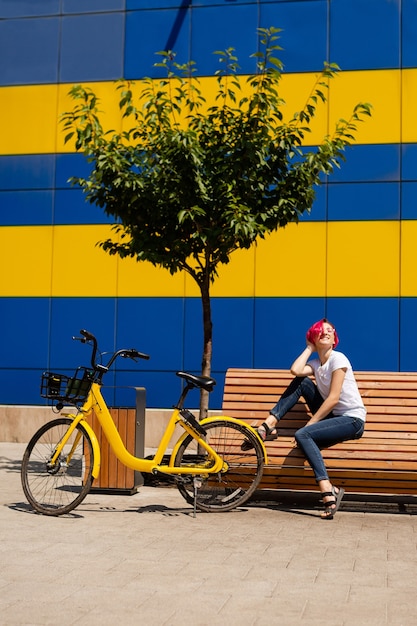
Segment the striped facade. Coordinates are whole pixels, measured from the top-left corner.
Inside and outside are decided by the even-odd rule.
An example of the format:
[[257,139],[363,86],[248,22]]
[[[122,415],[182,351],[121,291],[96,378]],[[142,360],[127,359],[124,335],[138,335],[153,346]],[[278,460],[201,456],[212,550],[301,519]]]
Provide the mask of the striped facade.
[[1,257],[0,308],[2,347],[0,354],[0,404],[39,404],[39,377],[46,368],[70,373],[77,365],[88,364],[89,349],[70,339],[83,327],[97,335],[103,351],[132,346],[151,355],[151,361],[137,365],[123,362],[106,380],[109,405],[134,405],[132,386],[146,386],[148,407],[169,407],[176,400],[180,384],[173,372],[182,369],[199,372],[202,348],[201,305],[197,288],[188,277],[107,255],[95,244],[109,236],[111,224],[102,211],[85,203],[81,191],[68,185],[68,178],[89,173],[83,157],[64,144],[58,116],[73,107],[67,93],[74,83],[90,85],[99,96],[109,129],[120,126],[114,80],[120,78],[161,77],[154,65],[158,49],[175,49],[179,63],[194,60],[207,98],[215,91],[218,62],[212,51],[235,47],[242,75],[253,73],[258,27],[282,27],[283,94],[289,114],[304,104],[324,61],[337,63],[343,71],[331,84],[328,105],[320,110],[308,141],[315,146],[360,100],[372,103],[373,117],[360,125],[356,143],[346,151],[346,162],[319,188],[311,214],[270,236],[248,251],[237,252],[222,270],[212,290],[214,331],[213,376],[219,381],[209,408],[220,407],[225,369],[229,367],[287,368],[304,344],[304,330],[315,320],[325,315],[337,326],[341,350],[348,354],[356,370],[416,371],[417,367],[417,0],[46,0],[0,1],[0,250]]

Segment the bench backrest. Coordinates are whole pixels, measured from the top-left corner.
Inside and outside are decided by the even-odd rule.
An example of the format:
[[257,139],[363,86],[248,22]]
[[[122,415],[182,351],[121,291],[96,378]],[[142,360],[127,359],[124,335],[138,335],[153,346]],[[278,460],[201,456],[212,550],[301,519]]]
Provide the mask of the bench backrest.
[[[377,434],[382,437],[407,436],[411,433],[417,433],[417,373],[369,372],[354,372],[362,398],[367,409],[367,422],[366,435]],[[293,378],[288,370],[230,368],[226,374],[222,410],[224,414],[251,422],[263,421],[267,416],[269,411],[279,398]],[[307,407],[302,399],[291,412],[288,419],[284,419],[280,426],[293,432],[307,420]]]

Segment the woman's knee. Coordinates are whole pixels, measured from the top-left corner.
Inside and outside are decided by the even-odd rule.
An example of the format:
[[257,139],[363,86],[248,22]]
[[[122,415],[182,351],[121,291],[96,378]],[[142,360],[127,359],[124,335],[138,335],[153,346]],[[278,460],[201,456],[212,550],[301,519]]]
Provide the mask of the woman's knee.
[[297,443],[297,444],[301,444],[308,436],[305,426],[296,431],[294,436]]
[[303,393],[307,391],[311,391],[315,392],[316,388],[316,386],[312,379],[307,376],[303,376],[305,377],[301,377],[300,384]]

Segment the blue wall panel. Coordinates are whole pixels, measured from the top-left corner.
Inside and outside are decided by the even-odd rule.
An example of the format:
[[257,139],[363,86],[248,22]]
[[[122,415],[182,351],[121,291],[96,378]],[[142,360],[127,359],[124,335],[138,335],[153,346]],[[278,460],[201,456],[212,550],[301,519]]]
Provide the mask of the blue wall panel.
[[54,187],[55,155],[18,155],[16,156],[0,156],[0,190],[29,189],[49,189]]
[[417,67],[417,0],[402,0],[402,67],[415,68]]
[[[324,298],[256,298],[255,303],[254,357],[253,365],[248,362],[244,363],[234,362],[235,366],[266,368],[289,368],[295,357],[305,346],[304,334],[312,323],[326,315],[326,304]],[[299,276],[300,280],[312,280],[311,273],[306,271],[306,277]]]
[[[253,363],[254,307],[253,298],[212,298],[213,337],[213,352],[212,369],[218,371],[224,371],[234,363]],[[184,341],[185,345],[184,368],[196,372],[201,372],[201,360],[203,345],[202,318],[202,306],[199,298],[187,298],[185,305],[185,314]]]
[[191,46],[191,57],[196,63],[197,70],[199,75],[212,75],[225,66],[219,63],[219,58],[213,51],[222,51],[228,48],[234,48],[240,68],[239,72],[245,74],[252,73],[256,70],[255,60],[249,57],[257,51],[257,37],[255,25],[258,18],[257,5],[243,5],[238,7],[228,3],[222,9],[222,19],[219,19],[218,7],[208,6],[193,12],[192,19]]
[[[399,332],[399,298],[328,298],[327,315],[337,328],[340,340],[340,350],[346,352],[355,370],[360,370],[398,371],[399,367],[399,350],[398,346]],[[353,324],[352,320],[357,320]]]
[[0,62],[0,84],[5,85],[51,83],[56,83],[58,76],[59,42],[59,18],[40,18],[38,19],[0,20]]
[[0,369],[0,386],[1,392],[0,403],[7,405],[41,405],[46,402],[40,398],[40,388],[42,369],[36,369],[32,370],[19,367],[15,369]]
[[177,9],[179,8],[190,7],[192,3],[194,6],[195,0],[190,0],[126,0],[126,10],[131,11],[137,9]]
[[283,29],[279,43],[284,48],[277,55],[284,64],[285,72],[316,71],[322,69],[324,62],[328,60],[327,21],[327,0],[317,0],[313,2],[307,0],[295,2],[264,3],[260,5],[260,27],[267,28],[272,26]]
[[[15,224],[51,224],[51,203],[54,203],[54,224],[94,224],[113,223],[113,218],[106,215],[101,209],[86,202],[82,191],[66,182],[70,176],[88,176],[90,168],[82,156],[61,154],[57,156],[55,177],[55,157],[51,155],[36,156],[0,156],[0,212],[4,225]],[[414,185],[403,184],[400,197],[400,184],[392,181],[400,181],[399,146],[395,144],[380,146],[358,145],[350,148],[346,163],[331,176],[329,184],[316,189],[316,200],[311,212],[301,217],[301,221],[333,220],[365,220],[398,219],[401,200],[403,204],[403,218],[415,219]],[[403,159],[403,179],[417,180],[417,167],[414,162],[415,145],[410,143]],[[55,197],[51,194],[55,186]],[[33,190],[22,193],[22,189]]]
[[118,347],[134,347],[140,351],[149,354],[151,358],[148,364],[150,370],[178,370],[184,367],[183,329],[184,325],[184,300],[180,298],[120,298],[118,301],[116,335]]
[[[46,298],[0,298],[0,327],[2,331],[2,352],[1,363],[3,368],[19,368],[23,369],[45,367],[48,363],[48,347],[50,339],[49,329],[50,319],[50,300]],[[20,384],[18,379],[15,391],[17,392]],[[0,391],[1,395],[7,389],[1,387]],[[18,393],[14,402],[18,402]],[[1,396],[0,403],[4,403]],[[36,401],[33,397],[32,402]]]
[[32,17],[55,15],[59,14],[61,4],[61,0],[36,0],[36,2],[33,0],[1,0],[0,5],[0,18]]
[[54,224],[93,224],[114,223],[114,218],[107,216],[102,209],[87,202],[84,195],[80,189],[76,188],[70,189],[57,189],[55,192],[55,201]]
[[64,14],[89,12],[94,13],[112,11],[117,10],[121,11],[125,9],[126,0],[62,0],[62,11]]
[[[125,9],[126,0],[24,0],[1,0],[0,5],[0,18],[33,17],[47,16],[63,14],[104,12]],[[163,0],[162,5],[167,4],[168,0]],[[177,5],[182,0],[176,0]],[[141,1],[137,4],[143,4]]]
[[400,367],[401,371],[417,371],[416,361],[417,347],[417,334],[416,330],[417,310],[417,298],[402,298],[400,305],[400,335],[399,339],[400,357]]
[[55,184],[57,188],[69,188],[70,186],[67,180],[71,177],[88,177],[92,169],[91,166],[85,158],[83,154],[78,153],[76,154],[56,154],[56,177]]
[[145,77],[166,77],[166,70],[154,67],[154,63],[159,63],[163,59],[155,53],[168,49],[175,51],[176,55],[176,62],[183,64],[189,61],[189,49],[190,15],[188,11],[160,10],[149,10],[147,11],[137,11],[127,14],[126,21],[126,41],[125,45],[126,53],[124,72],[125,77],[131,79]]
[[0,191],[0,218],[2,225],[6,226],[13,225],[50,225],[53,219],[53,191],[42,190],[20,191]]
[[321,186],[315,189],[315,199],[310,213],[305,212],[300,218],[299,222],[318,221],[325,221],[327,216],[328,192],[328,185],[324,182]]
[[[42,402],[39,397],[39,378],[42,371],[48,369],[70,374],[79,365],[88,366],[91,352],[88,346],[72,340],[83,327],[97,335],[102,352],[109,353],[117,347],[134,347],[151,355],[150,361],[141,361],[136,364],[126,360],[119,360],[116,370],[106,375],[105,382],[108,387],[118,384],[148,387],[149,406],[171,406],[179,387],[174,372],[184,369],[200,372],[201,345],[200,306],[198,299],[187,300],[185,314],[183,299],[112,299],[31,298],[29,307],[26,298],[2,298],[1,303],[1,327],[8,330],[4,334],[1,376],[8,378],[8,372],[16,370],[7,387],[1,387],[0,403],[20,404],[22,379],[33,389],[29,403]],[[356,370],[414,370],[415,320],[417,316],[417,298],[319,298],[276,298],[238,299],[214,298],[213,305],[214,339],[213,376],[222,382],[226,367],[269,367],[288,368],[304,343],[304,332],[315,321],[325,315],[336,325],[340,338],[340,349],[348,354]],[[220,402],[221,388],[211,398]],[[185,326],[184,338],[178,330]]]
[[371,181],[377,182],[388,181],[395,181],[400,180],[400,159],[401,149],[399,145],[395,144],[381,144],[377,145],[353,145],[346,150],[346,160],[340,169],[336,169],[331,177],[332,182],[348,182]]
[[401,215],[402,219],[410,219],[417,220],[417,182],[404,182],[401,186]]
[[400,184],[392,182],[378,183],[368,183],[350,183],[328,184],[328,220],[333,221],[344,220],[395,220],[400,218]]
[[402,168],[401,172],[402,180],[409,181],[417,181],[417,144],[414,143],[410,144],[406,144],[402,145],[401,150]]
[[344,70],[390,68],[399,68],[401,63],[400,50],[400,10],[401,0],[332,0],[330,11],[330,61],[336,63]]
[[[114,406],[130,406],[134,405],[134,387],[145,387],[146,391],[146,406],[151,407],[168,409],[172,408],[178,399],[182,388],[182,382],[180,378],[176,376],[174,371],[144,371],[144,361],[139,361],[131,370],[127,371],[117,372],[116,377],[116,384]],[[193,393],[190,393],[187,402],[189,408],[198,406],[199,402],[199,396],[197,390]],[[105,390],[106,402],[112,390]],[[215,399],[214,394],[211,394],[211,400]],[[215,406],[211,401],[210,405]]]
[[[80,365],[89,365],[91,350],[79,342],[71,340],[73,336],[79,336],[80,329],[85,329],[95,334],[100,341],[101,351],[113,351],[115,344],[114,330],[116,322],[116,298],[54,298],[51,303],[50,340],[50,357],[48,367],[54,370],[62,368],[73,369]],[[80,280],[87,279],[88,273],[85,277],[73,277]]]
[[86,15],[70,16],[62,18],[62,43],[59,78],[61,82],[72,82],[106,80],[117,79],[123,77],[124,43],[124,24],[125,16],[123,12],[117,13]]

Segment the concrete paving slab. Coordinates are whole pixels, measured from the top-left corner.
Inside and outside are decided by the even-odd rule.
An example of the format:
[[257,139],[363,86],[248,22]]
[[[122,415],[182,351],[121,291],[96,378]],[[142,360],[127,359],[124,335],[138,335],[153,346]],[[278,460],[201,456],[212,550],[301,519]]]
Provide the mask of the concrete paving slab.
[[364,625],[415,626],[414,592],[417,575],[417,505],[412,502],[399,506],[395,503],[347,496],[333,521],[319,520],[318,495],[263,493],[258,499],[235,511],[215,514],[198,513],[196,518],[175,487],[142,486],[134,496],[90,493],[80,507],[67,516],[55,518],[35,514],[25,501],[20,482],[20,463],[25,445],[0,442],[0,626],[100,625],[193,626],[219,625],[260,626],[281,623],[287,626],[360,626]]

